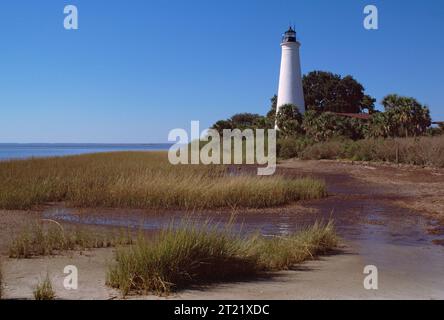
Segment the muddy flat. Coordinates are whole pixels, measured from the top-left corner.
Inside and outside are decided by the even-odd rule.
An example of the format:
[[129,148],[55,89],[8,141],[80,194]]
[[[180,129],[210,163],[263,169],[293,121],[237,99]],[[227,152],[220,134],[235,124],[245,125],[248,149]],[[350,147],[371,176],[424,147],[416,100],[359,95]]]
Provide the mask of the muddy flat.
[[[323,179],[327,184],[329,196],[323,200],[304,201],[288,207],[263,210],[248,210],[237,212],[237,222],[241,232],[251,232],[259,230],[264,234],[279,235],[297,230],[316,221],[333,218],[339,234],[343,240],[341,250],[336,254],[305,263],[293,270],[277,273],[268,278],[245,282],[220,284],[183,291],[166,298],[169,299],[444,299],[444,246],[440,245],[444,238],[444,170],[403,166],[382,165],[328,161],[301,161],[292,160],[281,163],[278,173],[293,176],[311,176]],[[98,229],[131,225],[135,227],[154,231],[184,214],[180,212],[157,212],[138,210],[75,210],[56,205],[37,212],[0,212],[0,250],[3,254],[3,271],[6,284],[5,292],[6,298],[32,298],[32,287],[47,273],[52,277],[58,299],[111,299],[120,298],[119,293],[105,286],[106,268],[113,259],[113,248],[73,253],[57,257],[20,260],[5,258],[7,247],[12,235],[26,219],[52,218],[63,223],[90,226]],[[79,267],[79,290],[69,292],[63,288],[63,269],[68,263]],[[365,290],[363,283],[365,276],[363,270],[366,265],[375,265],[378,270],[378,290]],[[212,219],[223,222],[231,218],[232,211],[193,212],[194,219]],[[134,297],[130,299],[159,299],[154,296]]]

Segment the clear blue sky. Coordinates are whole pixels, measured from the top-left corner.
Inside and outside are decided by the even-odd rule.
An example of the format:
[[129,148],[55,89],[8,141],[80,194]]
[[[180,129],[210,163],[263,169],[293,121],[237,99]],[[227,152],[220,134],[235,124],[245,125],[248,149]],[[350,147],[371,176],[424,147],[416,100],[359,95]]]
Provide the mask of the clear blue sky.
[[[266,113],[269,107],[269,98],[277,92],[280,57],[280,38],[290,22],[295,25],[302,45],[301,50],[302,68],[304,73],[314,70],[327,70],[344,75],[351,74],[364,85],[368,93],[380,101],[385,94],[392,93],[413,96],[431,107],[433,119],[444,120],[444,4],[441,0],[415,1],[396,0],[374,1],[346,0],[267,1],[217,0],[162,1],[156,0],[90,0],[70,1],[52,0],[36,1],[14,0],[0,3],[0,142],[165,142],[169,131],[174,128],[189,128],[190,120],[200,120],[203,126],[209,126],[215,121],[238,112]],[[363,28],[363,9],[366,4],[376,4],[379,9],[379,31],[368,31]],[[79,31],[66,31],[63,27],[63,7],[68,4],[77,5],[79,10]]]

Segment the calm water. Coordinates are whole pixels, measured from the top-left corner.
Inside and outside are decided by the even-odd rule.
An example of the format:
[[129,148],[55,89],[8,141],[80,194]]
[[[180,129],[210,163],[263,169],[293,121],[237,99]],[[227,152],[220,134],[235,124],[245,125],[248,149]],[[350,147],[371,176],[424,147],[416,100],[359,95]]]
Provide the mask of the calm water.
[[168,150],[172,144],[0,144],[0,160],[15,159],[21,159],[35,157],[47,157],[62,156],[104,152],[127,151],[157,151]]

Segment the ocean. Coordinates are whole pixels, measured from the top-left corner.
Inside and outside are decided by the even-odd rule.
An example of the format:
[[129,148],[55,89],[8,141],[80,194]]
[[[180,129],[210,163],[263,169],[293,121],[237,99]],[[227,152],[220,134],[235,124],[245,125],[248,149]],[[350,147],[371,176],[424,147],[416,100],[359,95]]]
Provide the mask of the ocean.
[[105,152],[126,151],[165,151],[169,149],[172,144],[93,144],[16,144],[4,144],[0,143],[0,160],[17,159],[23,159],[37,157],[49,157],[75,155],[95,153]]

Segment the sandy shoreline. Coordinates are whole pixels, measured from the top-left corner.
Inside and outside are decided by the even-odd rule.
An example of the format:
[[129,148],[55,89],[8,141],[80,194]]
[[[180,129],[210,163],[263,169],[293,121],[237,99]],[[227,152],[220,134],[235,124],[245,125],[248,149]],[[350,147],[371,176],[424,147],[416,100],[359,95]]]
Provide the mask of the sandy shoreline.
[[[149,296],[128,296],[124,299],[188,299],[192,300],[233,299],[297,300],[302,299],[444,299],[444,277],[436,278],[437,269],[431,274],[429,269],[420,273],[417,266],[410,264],[401,271],[382,267],[379,271],[379,290],[366,290],[363,285],[363,267],[367,263],[356,250],[346,246],[341,254],[324,257],[317,260],[304,263],[295,270],[274,273],[272,277],[251,281],[232,283],[217,284],[202,288],[182,291],[167,297]],[[19,260],[9,259],[2,265],[6,276],[5,299],[32,299],[32,292],[37,282],[49,273],[58,299],[94,299],[105,300],[122,298],[119,292],[105,285],[106,268],[112,261],[113,249],[98,249],[88,252],[50,258],[41,258],[29,260]],[[79,289],[74,291],[65,290],[62,285],[64,277],[63,268],[71,263],[79,267]],[[390,251],[393,257],[410,256],[410,259],[422,259],[429,255],[427,249],[403,250],[394,246]]]

